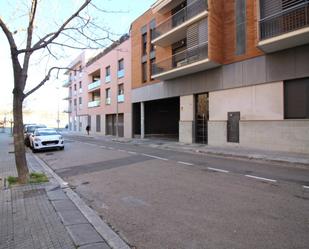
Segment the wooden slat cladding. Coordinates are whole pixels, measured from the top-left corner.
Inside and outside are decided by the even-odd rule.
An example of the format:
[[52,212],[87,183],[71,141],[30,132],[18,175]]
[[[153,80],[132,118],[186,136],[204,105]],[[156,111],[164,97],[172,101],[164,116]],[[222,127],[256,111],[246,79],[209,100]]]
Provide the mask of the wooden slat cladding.
[[[257,30],[258,26],[257,2],[259,0],[246,0],[246,32],[247,30],[246,39],[246,53],[242,55],[236,55],[236,31],[235,4],[235,0],[230,0],[228,1],[224,1],[224,23],[223,34],[224,36],[223,40],[223,44],[224,58],[223,63],[227,64],[247,59],[258,56],[263,54],[263,52],[257,48],[258,40],[258,34]],[[211,1],[212,4],[214,1]]]
[[[157,80],[150,80],[151,71],[150,58],[151,41],[150,30],[153,21],[154,19],[157,24],[169,17],[170,14],[168,13],[164,15],[158,14],[153,14],[152,10],[150,9],[141,16],[134,21],[131,26],[132,52],[132,88],[137,88],[145,85],[160,82]],[[148,78],[146,82],[142,82],[142,35],[141,30],[146,24],[147,34],[148,32],[147,39],[147,54],[146,58],[147,66],[147,72]],[[164,48],[157,46],[155,53],[157,61],[171,56],[171,48]]]
[[223,27],[224,21],[224,2],[228,2],[227,1],[221,0],[208,0],[209,15],[208,16],[208,38],[209,36],[208,43],[208,56],[210,60],[220,63],[223,63],[223,57],[224,53],[223,46],[223,39],[224,31]]

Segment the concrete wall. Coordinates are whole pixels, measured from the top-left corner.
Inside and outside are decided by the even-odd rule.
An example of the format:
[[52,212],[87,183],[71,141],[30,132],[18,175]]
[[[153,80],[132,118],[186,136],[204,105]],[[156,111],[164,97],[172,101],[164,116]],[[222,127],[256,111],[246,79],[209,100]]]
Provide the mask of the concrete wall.
[[218,146],[238,146],[257,149],[281,151],[301,153],[309,153],[309,120],[286,120],[282,121],[240,121],[240,143],[227,143],[226,133],[227,134],[226,126],[227,127],[226,121],[208,121],[208,128],[209,138],[208,136],[209,145]]
[[282,51],[257,57],[239,62],[221,66],[221,67],[170,80],[138,88],[132,90],[132,103],[178,96],[190,95],[198,93],[208,92],[253,85],[261,84],[305,77],[309,77],[309,65],[308,61],[309,55],[309,45],[306,45]]
[[259,85],[232,89],[212,92],[209,93],[209,120],[223,121],[227,119],[227,112],[240,112],[241,116],[241,120],[282,120],[283,118],[283,82],[278,82],[276,83],[265,84]]

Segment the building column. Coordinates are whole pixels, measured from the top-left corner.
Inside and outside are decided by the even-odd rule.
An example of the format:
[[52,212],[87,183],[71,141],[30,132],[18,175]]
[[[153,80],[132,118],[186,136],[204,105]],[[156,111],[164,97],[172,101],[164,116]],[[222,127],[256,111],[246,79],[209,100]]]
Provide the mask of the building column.
[[186,96],[180,96],[180,111],[179,132],[179,142],[188,143],[193,143],[195,140],[195,135],[194,137],[195,132],[194,113],[195,113],[194,106],[195,105],[194,100],[194,95],[188,95]]
[[140,107],[141,115],[141,139],[144,139],[145,137],[145,120],[144,116],[145,118],[144,111],[144,102],[141,102],[141,109]]

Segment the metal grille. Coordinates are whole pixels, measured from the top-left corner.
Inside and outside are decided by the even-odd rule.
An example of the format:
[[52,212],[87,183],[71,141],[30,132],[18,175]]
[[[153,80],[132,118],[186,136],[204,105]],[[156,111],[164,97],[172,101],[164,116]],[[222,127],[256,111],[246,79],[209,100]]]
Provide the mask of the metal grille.
[[196,0],[190,4],[176,13],[160,24],[156,27],[154,34],[154,39],[169,31],[173,29],[197,15],[208,9],[208,1],[204,0]]
[[[281,11],[270,15],[260,20],[260,40],[266,39],[286,33],[299,29],[309,26],[309,1],[302,0],[298,5],[299,1],[283,1]],[[271,13],[274,11],[268,11],[265,9],[266,5],[264,5],[264,9],[261,9],[261,17],[266,13]]]

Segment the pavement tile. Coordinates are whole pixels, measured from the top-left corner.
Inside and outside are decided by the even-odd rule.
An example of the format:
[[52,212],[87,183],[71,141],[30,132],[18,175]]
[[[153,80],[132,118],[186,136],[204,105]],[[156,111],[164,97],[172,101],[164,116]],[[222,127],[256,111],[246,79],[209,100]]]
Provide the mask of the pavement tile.
[[48,199],[52,201],[59,200],[65,200],[69,198],[65,195],[65,194],[61,189],[57,189],[59,190],[49,191],[47,193]]
[[91,243],[104,242],[104,241],[102,238],[93,227],[89,224],[77,224],[79,225],[74,225],[68,226],[66,227],[72,238],[75,244],[78,246],[86,245]]
[[69,210],[69,211],[73,210],[77,210],[77,207],[71,202],[73,201],[67,200],[54,200],[56,201],[51,201],[56,210],[56,211],[60,212],[61,211]]
[[68,210],[66,211],[59,211],[58,214],[60,217],[64,225],[68,225],[81,224],[89,223],[88,221],[82,214],[79,210]]

